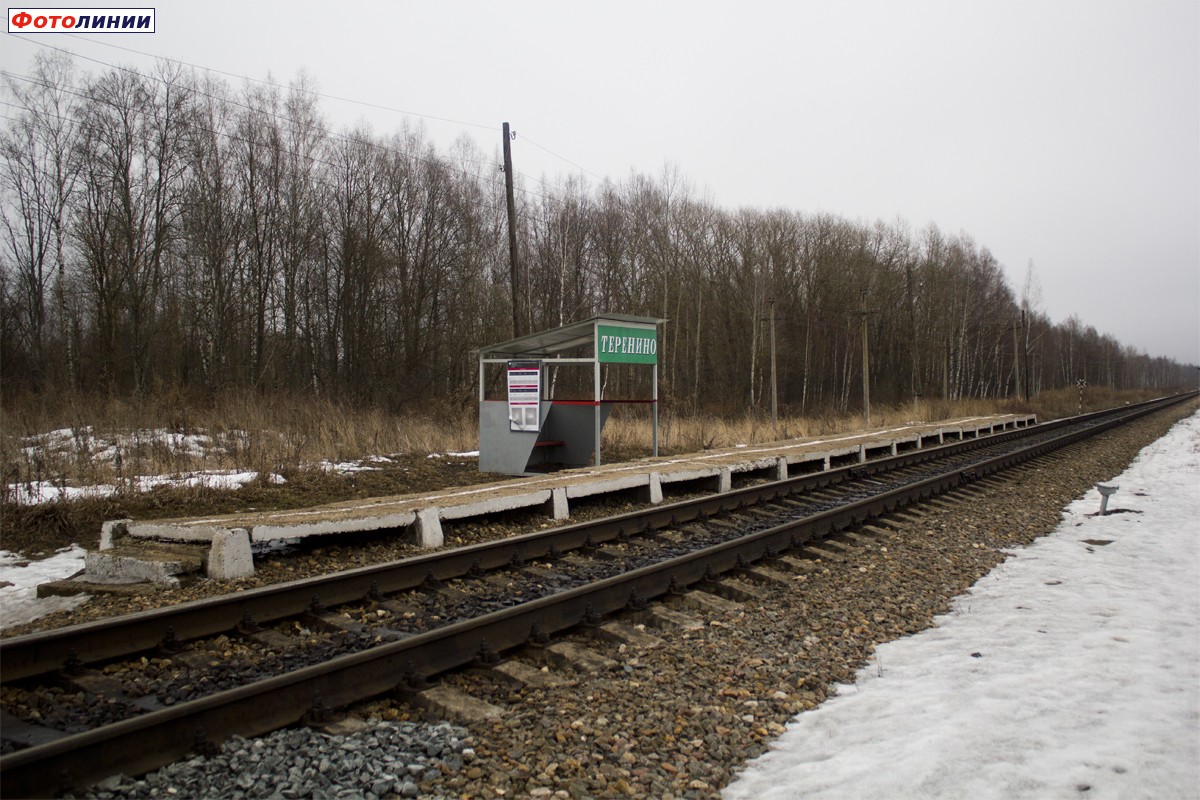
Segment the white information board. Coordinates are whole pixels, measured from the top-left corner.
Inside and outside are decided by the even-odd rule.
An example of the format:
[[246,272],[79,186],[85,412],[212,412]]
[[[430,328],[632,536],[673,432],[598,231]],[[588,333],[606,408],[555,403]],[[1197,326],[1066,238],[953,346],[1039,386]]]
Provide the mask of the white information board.
[[540,431],[540,407],[541,363],[537,361],[509,361],[507,366],[508,394],[508,410],[511,431]]

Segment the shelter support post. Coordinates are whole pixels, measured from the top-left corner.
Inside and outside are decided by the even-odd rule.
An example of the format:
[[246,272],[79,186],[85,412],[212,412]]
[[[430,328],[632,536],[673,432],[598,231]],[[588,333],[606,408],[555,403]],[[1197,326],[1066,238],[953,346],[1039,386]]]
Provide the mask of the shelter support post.
[[593,399],[595,403],[593,414],[594,414],[594,449],[593,466],[599,466],[601,462],[601,410],[600,408],[601,390],[600,364],[598,360],[594,363],[594,390]]
[[653,420],[652,424],[653,438],[653,457],[659,456],[658,437],[658,372],[657,363],[653,364],[652,383],[652,408]]

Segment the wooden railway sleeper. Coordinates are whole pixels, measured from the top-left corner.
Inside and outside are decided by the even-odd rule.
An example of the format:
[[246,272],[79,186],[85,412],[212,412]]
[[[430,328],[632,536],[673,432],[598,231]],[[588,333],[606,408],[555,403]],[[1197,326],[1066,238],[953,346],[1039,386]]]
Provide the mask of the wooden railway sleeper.
[[722,595],[716,591],[708,591],[720,584],[713,584],[703,589],[696,589],[688,592],[669,602],[685,608],[706,613],[721,613],[740,610],[742,599],[735,600]]
[[548,669],[544,671],[520,658],[509,658],[488,668],[487,672],[490,677],[507,684],[517,689],[522,689],[528,686],[536,688],[552,688],[566,684],[568,681]]
[[822,567],[812,558],[806,557],[802,554],[800,555],[787,555],[781,556],[776,563],[780,566],[794,573],[803,575],[821,572]]
[[740,603],[753,602],[760,602],[767,597],[767,592],[754,584],[735,577],[727,577],[706,587],[706,591],[728,600]]
[[297,642],[291,637],[274,628],[269,628],[249,633],[241,634],[240,638],[257,644],[267,650],[279,652],[284,652],[296,646]]
[[755,583],[770,586],[791,586],[793,577],[765,565],[756,565],[739,570],[738,574]]
[[590,631],[592,637],[602,641],[644,649],[650,649],[661,646],[663,642],[661,638],[620,620],[609,620]]
[[633,621],[662,630],[689,631],[704,629],[704,623],[695,617],[683,613],[667,604],[661,603],[655,603],[643,612],[639,612],[629,616]]
[[774,502],[784,507],[790,512],[796,510],[809,508],[812,505],[802,501],[790,498],[781,498]]
[[823,560],[842,562],[847,560],[846,555],[839,550],[829,547],[823,541],[810,543],[805,547],[802,553],[807,557]]
[[839,538],[848,535],[844,533],[838,533],[837,538],[829,537],[816,544],[822,549],[830,549],[844,555],[855,555],[858,549],[853,545],[843,541]]
[[32,747],[52,743],[67,737],[71,734],[36,723],[27,721],[14,716],[5,711],[0,710],[0,740],[12,743],[21,747]]

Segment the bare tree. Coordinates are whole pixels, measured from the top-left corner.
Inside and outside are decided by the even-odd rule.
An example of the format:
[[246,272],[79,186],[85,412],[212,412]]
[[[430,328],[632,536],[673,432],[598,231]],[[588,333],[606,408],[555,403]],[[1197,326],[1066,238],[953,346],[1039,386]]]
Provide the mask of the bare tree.
[[66,56],[37,56],[31,75],[23,80],[8,76],[8,87],[23,112],[11,128],[0,133],[0,151],[5,162],[0,178],[4,198],[3,211],[6,257],[2,279],[5,291],[13,296],[9,303],[18,310],[19,329],[29,355],[31,378],[39,388],[45,381],[49,287],[57,313],[58,334],[65,356],[68,388],[76,383],[76,361],[67,306],[66,243],[65,228],[79,163],[71,152],[78,133],[73,65]]
[[92,81],[85,89],[89,101],[83,106],[81,144],[83,199],[79,236],[89,268],[97,307],[102,358],[108,383],[116,381],[126,369],[135,392],[148,390],[151,371],[151,351],[160,294],[166,283],[166,259],[180,211],[180,186],[185,167],[184,142],[191,93],[178,69],[165,64],[153,78],[128,70],[117,70]]

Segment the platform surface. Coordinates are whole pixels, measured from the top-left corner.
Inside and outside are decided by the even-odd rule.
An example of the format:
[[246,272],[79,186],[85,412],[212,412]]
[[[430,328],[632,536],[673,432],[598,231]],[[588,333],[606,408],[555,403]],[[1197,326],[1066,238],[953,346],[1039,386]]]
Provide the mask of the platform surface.
[[197,542],[211,541],[218,530],[246,529],[254,541],[409,527],[422,521],[462,519],[522,508],[545,507],[554,518],[566,518],[570,499],[646,487],[651,502],[656,502],[654,487],[712,478],[715,491],[727,490],[734,475],[765,470],[773,478],[784,477],[793,465],[804,465],[805,472],[913,449],[1035,424],[1033,415],[1001,415],[967,418],[713,450],[695,454],[653,458],[574,469],[542,475],[511,478],[424,494],[400,495],[350,501],[297,510],[240,513],[210,517],[169,519],[127,523],[127,532],[134,537]]

